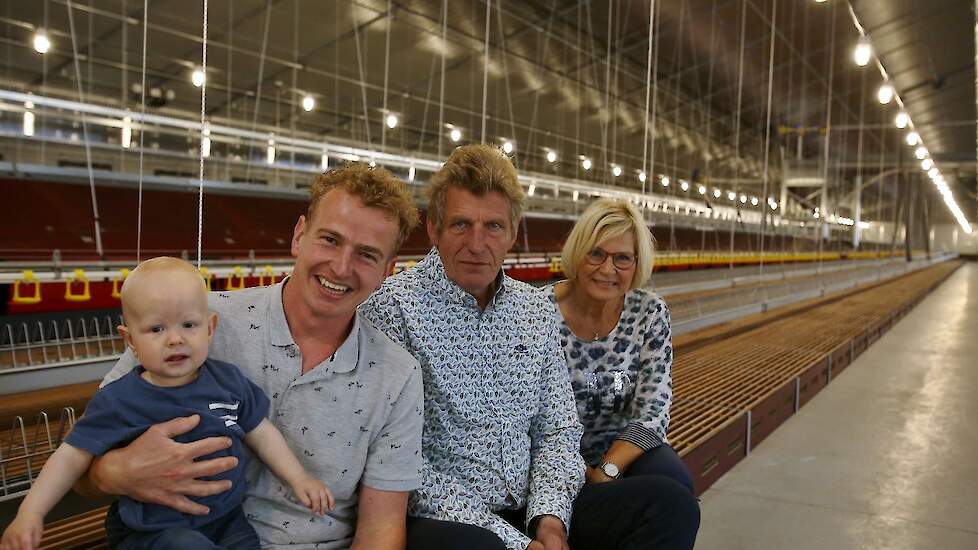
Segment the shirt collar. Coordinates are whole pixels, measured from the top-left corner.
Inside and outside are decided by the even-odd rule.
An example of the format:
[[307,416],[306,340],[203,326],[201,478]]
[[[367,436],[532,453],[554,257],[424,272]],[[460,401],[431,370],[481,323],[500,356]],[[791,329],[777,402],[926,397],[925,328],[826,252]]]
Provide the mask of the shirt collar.
[[[448,278],[441,258],[437,248],[433,247],[424,259],[417,264],[417,269],[433,280],[440,290],[462,303],[477,303],[476,298],[460,287],[453,281]],[[491,304],[499,295],[503,293],[509,284],[509,278],[501,268],[492,284],[492,295],[490,300]]]
[[[284,312],[283,291],[289,277],[276,284],[270,296],[267,314],[267,323],[269,330],[271,344],[278,347],[286,347],[293,346],[298,352],[298,347],[293,338]],[[340,345],[331,357],[326,361],[330,363],[329,370],[336,372],[349,372],[356,367],[359,356],[361,325],[359,312],[356,312],[353,319],[353,325],[348,336]]]

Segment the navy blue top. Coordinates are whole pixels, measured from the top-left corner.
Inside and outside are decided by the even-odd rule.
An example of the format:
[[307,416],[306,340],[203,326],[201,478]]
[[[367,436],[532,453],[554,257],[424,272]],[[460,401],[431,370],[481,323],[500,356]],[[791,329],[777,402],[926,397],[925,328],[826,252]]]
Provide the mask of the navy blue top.
[[239,462],[234,469],[205,479],[212,480],[231,479],[232,489],[216,495],[191,499],[210,508],[207,516],[195,516],[181,513],[164,506],[139,502],[126,497],[120,497],[119,512],[124,523],[133,530],[152,531],[176,527],[197,528],[218,519],[238,506],[244,498],[246,490],[245,476],[247,457],[242,446],[245,434],[256,428],[267,415],[269,404],[267,396],[234,365],[208,358],[201,367],[195,380],[180,387],[161,387],[153,385],[140,376],[145,371],[140,365],[123,377],[99,390],[88,404],[85,414],[75,425],[64,441],[70,445],[98,456],[114,448],[126,445],[153,425],[176,418],[199,414],[201,421],[192,431],[173,438],[179,442],[190,442],[213,436],[228,436],[232,441],[231,447],[200,458],[199,460],[227,456],[236,456]]

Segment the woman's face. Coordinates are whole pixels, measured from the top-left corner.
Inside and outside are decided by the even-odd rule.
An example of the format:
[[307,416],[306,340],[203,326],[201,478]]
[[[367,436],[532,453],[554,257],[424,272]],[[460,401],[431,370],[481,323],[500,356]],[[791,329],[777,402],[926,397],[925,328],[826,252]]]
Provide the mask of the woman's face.
[[604,301],[620,299],[630,287],[636,270],[635,236],[633,231],[628,231],[622,235],[599,242],[585,254],[578,268],[577,282],[593,300]]

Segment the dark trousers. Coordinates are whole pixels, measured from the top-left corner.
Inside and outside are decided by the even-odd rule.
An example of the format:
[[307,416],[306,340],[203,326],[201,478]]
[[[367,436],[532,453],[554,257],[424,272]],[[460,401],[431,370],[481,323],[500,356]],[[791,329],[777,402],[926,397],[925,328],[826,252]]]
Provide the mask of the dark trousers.
[[[572,550],[655,550],[689,549],[693,547],[700,520],[699,505],[692,491],[692,481],[687,469],[671,447],[664,445],[646,453],[633,463],[622,479],[600,484],[586,484],[575,500],[568,542]],[[503,543],[494,533],[480,527],[454,522],[420,518],[409,518],[407,528],[407,550],[505,550]],[[505,511],[499,514],[519,529],[523,528],[519,512]]]
[[119,550],[260,550],[260,541],[253,527],[248,522],[240,505],[219,519],[196,530],[178,527],[156,531],[140,531],[134,530],[125,525],[118,514],[118,502],[111,504],[105,523],[110,549]]

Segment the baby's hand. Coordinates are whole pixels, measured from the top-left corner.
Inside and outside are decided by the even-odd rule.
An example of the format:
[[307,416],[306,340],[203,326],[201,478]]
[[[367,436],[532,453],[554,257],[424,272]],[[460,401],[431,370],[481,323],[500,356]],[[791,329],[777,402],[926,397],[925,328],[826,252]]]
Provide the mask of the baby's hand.
[[323,515],[327,510],[331,510],[334,505],[334,501],[333,496],[326,486],[317,478],[305,474],[292,484],[293,491],[298,499],[313,512],[319,515]]
[[19,513],[3,534],[2,542],[0,542],[0,550],[34,550],[39,546],[43,529],[43,517],[31,514],[21,514]]

